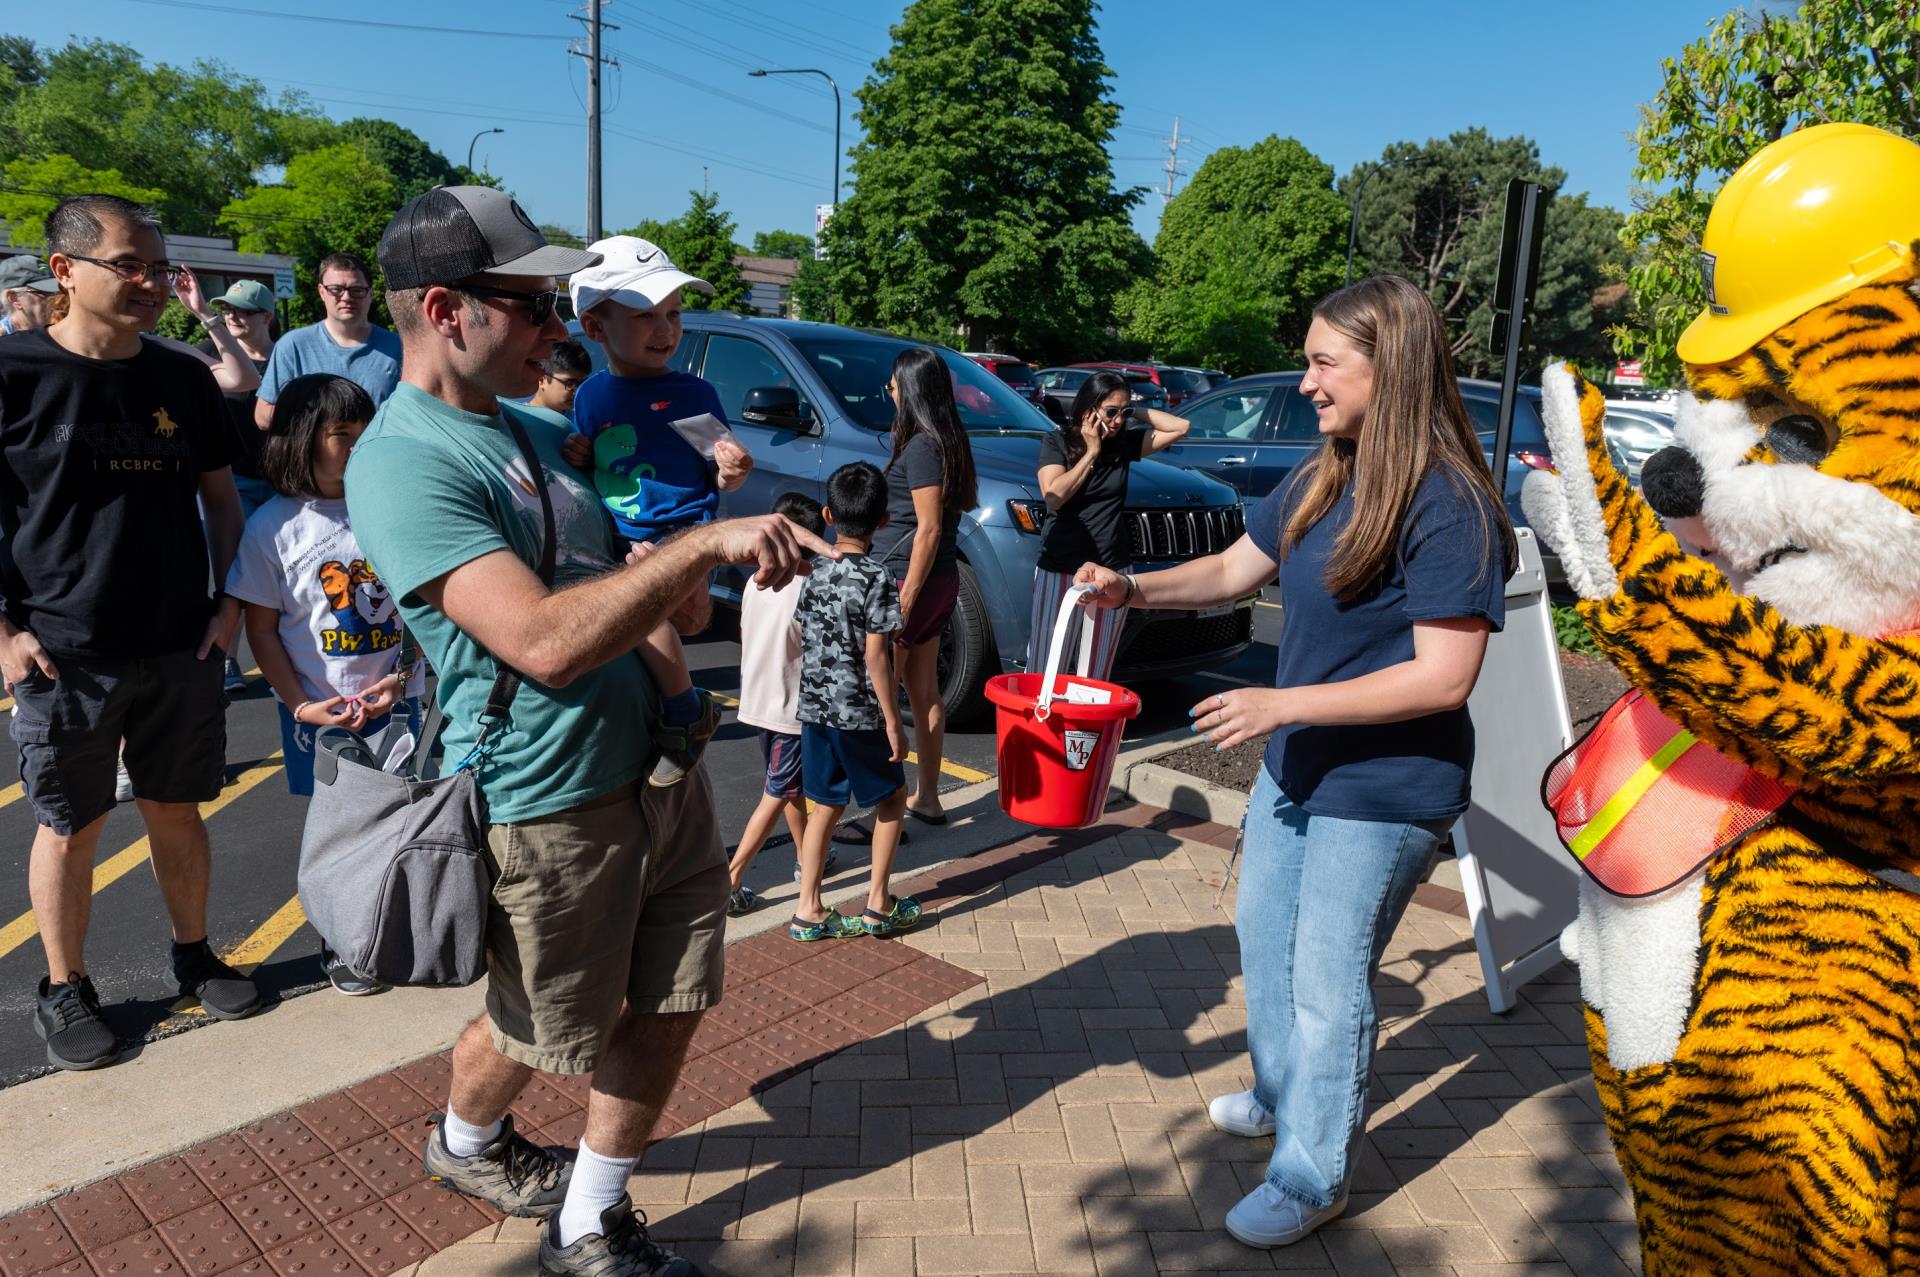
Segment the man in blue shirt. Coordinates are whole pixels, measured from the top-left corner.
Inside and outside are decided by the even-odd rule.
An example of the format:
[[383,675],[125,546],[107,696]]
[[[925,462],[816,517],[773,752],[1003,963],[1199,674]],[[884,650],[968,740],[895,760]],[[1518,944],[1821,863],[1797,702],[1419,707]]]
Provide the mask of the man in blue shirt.
[[372,324],[367,317],[371,304],[370,274],[364,262],[350,253],[334,253],[320,261],[318,291],[326,316],[322,322],[289,332],[276,343],[258,389],[254,411],[256,424],[266,430],[282,387],[299,375],[329,373],[347,377],[363,387],[378,407],[399,385],[402,355],[401,340],[394,332]]

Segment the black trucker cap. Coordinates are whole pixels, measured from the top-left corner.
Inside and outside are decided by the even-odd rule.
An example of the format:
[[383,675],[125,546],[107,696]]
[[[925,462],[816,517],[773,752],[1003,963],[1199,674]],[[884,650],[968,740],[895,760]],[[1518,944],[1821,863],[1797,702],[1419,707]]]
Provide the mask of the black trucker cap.
[[453,283],[480,273],[563,277],[601,261],[600,253],[551,245],[520,206],[504,192],[490,187],[469,185],[437,188],[412,199],[397,212],[384,231],[376,254],[388,289],[406,289]]

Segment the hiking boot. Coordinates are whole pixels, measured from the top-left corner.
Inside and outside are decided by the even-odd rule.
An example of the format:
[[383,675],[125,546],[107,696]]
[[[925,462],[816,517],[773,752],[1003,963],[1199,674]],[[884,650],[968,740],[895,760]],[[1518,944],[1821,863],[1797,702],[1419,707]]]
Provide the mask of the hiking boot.
[[565,1197],[573,1166],[572,1160],[534,1144],[515,1132],[511,1115],[504,1118],[501,1133],[479,1153],[469,1157],[457,1157],[449,1151],[441,1125],[443,1118],[437,1114],[423,1153],[423,1164],[432,1183],[447,1190],[482,1199],[506,1214],[521,1217],[538,1217],[558,1208]]
[[720,709],[705,689],[695,689],[701,701],[701,713],[692,724],[670,725],[656,719],[651,725],[652,740],[662,753],[647,782],[654,787],[668,787],[680,783],[698,764],[707,745],[720,726]]
[[390,986],[358,972],[329,947],[323,945],[321,956],[324,969],[332,986],[339,992],[348,996],[364,996],[387,991]]
[[701,1277],[699,1269],[687,1259],[676,1256],[650,1239],[643,1214],[636,1216],[630,1197],[625,1197],[601,1213],[601,1233],[584,1235],[565,1248],[558,1246],[559,1217],[557,1211],[542,1231],[538,1255],[540,1273],[545,1277]]
[[197,997],[208,1015],[221,1020],[245,1019],[259,1009],[262,1000],[259,990],[252,980],[218,958],[205,939],[192,946],[174,945],[167,966],[167,977],[177,985],[180,997]]
[[120,1052],[117,1037],[101,1018],[98,996],[89,977],[70,972],[65,983],[54,984],[44,976],[37,987],[34,1028],[45,1041],[49,1063],[66,1070],[89,1070],[112,1062]]

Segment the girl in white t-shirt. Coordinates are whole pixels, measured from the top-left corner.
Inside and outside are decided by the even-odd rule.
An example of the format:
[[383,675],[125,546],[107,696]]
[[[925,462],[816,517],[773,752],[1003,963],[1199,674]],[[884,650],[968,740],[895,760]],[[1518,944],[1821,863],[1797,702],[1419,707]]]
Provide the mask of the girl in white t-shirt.
[[[261,473],[278,493],[249,517],[226,584],[226,593],[242,603],[249,648],[278,700],[288,787],[295,796],[312,795],[315,739],[320,728],[339,727],[376,742],[375,756],[406,760],[420,720],[418,672],[400,670],[403,630],[394,600],[360,550],[349,525],[343,477],[350,451],[375,411],[364,389],[345,377],[318,373],[293,379],[282,389],[261,455]],[[335,988],[354,994],[375,992],[384,987],[354,972],[325,946],[322,958]]]

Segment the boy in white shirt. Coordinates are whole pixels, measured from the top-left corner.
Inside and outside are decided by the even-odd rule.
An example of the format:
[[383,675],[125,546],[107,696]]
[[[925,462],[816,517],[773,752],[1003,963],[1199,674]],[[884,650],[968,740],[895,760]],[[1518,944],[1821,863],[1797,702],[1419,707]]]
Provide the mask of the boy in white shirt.
[[[803,642],[793,619],[805,577],[797,577],[780,590],[761,590],[750,584],[743,590],[740,625],[740,723],[757,728],[767,769],[763,796],[747,823],[730,863],[731,890],[728,911],[734,917],[750,912],[762,903],[756,892],[742,884],[744,874],[784,813],[797,852],[801,844],[808,811],[801,789],[801,744],[797,705]],[[826,534],[819,501],[790,491],[776,498],[772,510],[820,537]]]

